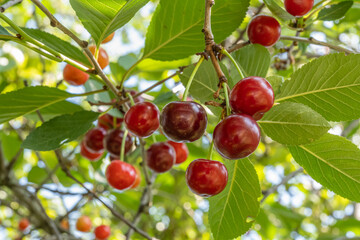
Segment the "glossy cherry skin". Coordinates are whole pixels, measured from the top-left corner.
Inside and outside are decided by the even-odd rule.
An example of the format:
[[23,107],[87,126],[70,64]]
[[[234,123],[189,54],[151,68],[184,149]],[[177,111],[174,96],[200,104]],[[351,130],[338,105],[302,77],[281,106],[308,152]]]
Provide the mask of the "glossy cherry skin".
[[296,17],[300,17],[305,15],[312,9],[314,4],[314,0],[285,0],[284,3],[287,12]]
[[186,144],[184,143],[179,143],[171,141],[167,141],[167,143],[171,145],[174,149],[176,154],[176,160],[175,164],[180,164],[184,162],[187,158],[189,154],[189,151]]
[[170,170],[175,163],[176,159],[176,154],[174,148],[170,145],[166,143],[162,142],[161,142],[153,144],[147,151],[146,154],[146,162],[148,167],[152,170],[157,173],[163,173]]
[[140,185],[141,181],[141,175],[140,170],[136,167],[134,167],[136,171],[136,177],[135,182],[131,188],[131,189],[135,189],[136,188]]
[[[113,156],[119,158],[121,150],[122,140],[123,140],[124,132],[118,128],[107,133],[104,140],[105,149]],[[127,154],[131,149],[133,145],[133,141],[131,137],[127,134],[125,142],[125,154]]]
[[[115,117],[109,114],[105,114],[98,118],[98,127],[105,129],[107,131],[114,128],[119,128],[121,125],[123,121],[123,119],[121,118],[117,118],[114,120]],[[115,122],[115,127],[114,125]]]
[[184,102],[178,101],[176,102],[172,102],[166,105],[163,110],[160,117],[160,123],[163,133],[169,140],[177,142],[192,142],[197,140],[202,137],[206,129],[207,125],[207,115],[205,109],[199,104],[195,102]]
[[90,232],[91,228],[92,228],[92,224],[91,219],[87,216],[82,216],[77,220],[76,224],[76,228],[78,231],[85,232]]
[[263,15],[259,15],[255,17],[254,17],[249,24],[248,27],[247,31],[250,42],[254,44],[258,44],[262,45],[266,47],[269,47],[273,45],[279,40],[281,32],[281,27],[278,21],[274,18],[270,16]]
[[30,223],[28,219],[27,218],[23,218],[19,221],[18,226],[18,227],[20,231],[24,231],[29,227]]
[[99,225],[101,226],[96,227],[94,231],[94,234],[96,238],[96,240],[105,240],[109,238],[111,234],[111,230],[109,226],[103,225]]
[[228,173],[226,167],[221,162],[203,159],[197,159],[190,163],[186,171],[186,180],[188,186],[192,192],[203,197],[208,197],[216,195],[223,191],[227,184],[228,177]]
[[85,84],[85,82],[89,79],[89,75],[86,73],[69,64],[67,64],[63,70],[63,77],[65,81],[71,85],[77,86]]
[[243,158],[248,156],[255,151],[259,143],[260,139],[260,130],[258,125],[254,119],[250,116],[245,114],[235,114],[226,118],[217,125],[213,133],[214,145],[218,152],[224,157],[228,159],[238,159]]
[[247,114],[251,116],[256,120],[260,119],[263,115],[263,114],[271,109],[274,103],[274,93],[272,87],[269,82],[265,79],[260,77],[247,77],[238,82],[233,88],[230,94],[230,105],[233,111],[237,113],[243,113]]
[[134,135],[138,137],[147,137],[154,133],[159,127],[159,117],[160,113],[156,105],[152,103],[148,102],[144,102],[142,103],[138,103],[131,107],[124,116],[124,120],[126,128]]
[[102,44],[108,43],[109,42],[114,38],[115,32],[112,33],[105,38],[102,42]]
[[99,153],[103,151],[104,150],[104,146],[103,141],[106,134],[106,132],[104,129],[100,128],[94,128],[87,132],[86,136],[85,134],[84,143],[88,150],[93,153]]
[[131,165],[125,162],[118,160],[113,160],[109,165],[106,170],[106,178],[109,184],[114,188],[120,190],[125,190],[130,188],[134,185],[136,178],[136,172],[135,168]]
[[[104,49],[100,47],[99,50],[98,58],[97,60],[101,68],[103,69],[107,66],[109,65],[109,57],[107,53]],[[96,48],[95,46],[94,46],[89,46],[89,50],[91,51],[94,56]]]
[[81,142],[81,149],[80,154],[85,158],[86,158],[91,161],[96,161],[100,159],[103,154],[103,151],[102,151],[95,153],[91,152],[91,150],[89,150],[86,146],[84,142]]

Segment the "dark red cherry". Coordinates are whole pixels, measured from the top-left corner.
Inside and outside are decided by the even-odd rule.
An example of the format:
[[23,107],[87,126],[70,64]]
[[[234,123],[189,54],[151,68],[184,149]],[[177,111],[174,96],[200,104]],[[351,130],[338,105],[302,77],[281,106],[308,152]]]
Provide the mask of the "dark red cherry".
[[249,24],[248,27],[247,31],[250,42],[254,44],[260,44],[266,47],[272,46],[273,45],[279,40],[281,32],[281,28],[279,22],[274,18],[270,16],[263,15],[259,15],[255,17],[254,17]]
[[161,125],[163,134],[170,140],[177,142],[192,142],[202,137],[206,129],[207,125],[207,115],[205,109],[199,104],[195,102],[184,102],[178,101],[176,102],[172,102],[166,105],[162,111],[160,118],[160,125]]
[[[119,129],[114,129],[107,133],[104,140],[104,144],[107,151],[114,157],[119,158],[120,155],[122,142],[124,134],[124,131],[123,131]],[[125,154],[129,152],[133,146],[133,142],[131,137],[127,133],[125,144]]]
[[95,153],[99,153],[103,151],[104,150],[104,146],[103,141],[106,134],[106,132],[104,129],[100,128],[94,128],[87,132],[86,136],[85,134],[84,143],[85,145],[89,151]]
[[106,130],[109,130],[115,128],[119,128],[121,125],[123,121],[123,119],[121,118],[115,118],[111,115],[109,114],[105,114],[100,117],[99,116],[98,123],[98,127],[102,128]]
[[[143,101],[145,101],[143,97],[139,96],[133,99],[135,103],[145,102]],[[128,92],[132,95],[130,96],[134,96],[138,93],[136,91],[132,90],[131,90]]]
[[259,143],[260,139],[260,130],[258,125],[254,119],[250,116],[245,114],[235,114],[226,118],[217,125],[214,131],[213,135],[214,141],[214,145],[218,152],[224,157],[230,159],[237,159],[246,157],[255,151]]
[[184,143],[179,143],[171,141],[167,141],[167,143],[171,145],[174,149],[176,154],[176,160],[175,164],[180,164],[184,162],[187,158],[189,154],[189,151],[186,144]]
[[64,69],[63,72],[63,79],[71,85],[77,86],[85,84],[85,82],[89,79],[89,75],[88,74],[69,64],[67,64]]
[[81,149],[80,154],[84,157],[91,161],[96,161],[100,159],[103,154],[103,151],[97,152],[99,153],[94,153],[89,150],[86,146],[84,142],[81,142]]
[[226,167],[221,162],[208,160],[204,159],[197,159],[190,163],[186,171],[186,178],[188,186],[192,192],[203,197],[208,197],[216,195],[223,191],[227,184],[228,177],[228,173]]
[[154,133],[159,127],[159,117],[160,113],[156,105],[149,102],[145,102],[141,103],[138,103],[131,107],[127,112],[124,117],[124,121],[127,129],[134,135],[140,137],[147,137]]
[[147,151],[146,154],[146,162],[148,167],[155,172],[160,173],[162,173],[170,170],[175,163],[176,159],[176,154],[174,148],[170,145],[166,143],[162,142],[153,144]]
[[114,188],[120,190],[125,190],[131,188],[134,183],[135,183],[136,177],[136,172],[135,168],[131,165],[125,162],[118,160],[113,160],[109,165],[106,170],[106,178],[109,184]]
[[96,240],[106,240],[110,237],[111,233],[111,230],[109,226],[105,225],[101,225],[97,227],[96,227],[94,231],[94,234],[96,238]]
[[285,0],[284,3],[287,12],[296,17],[304,16],[305,15],[311,10],[314,4],[314,0]]
[[263,78],[259,77],[248,77],[243,79],[236,84],[232,90],[230,94],[230,104],[233,111],[237,113],[243,113],[247,114],[251,116],[256,120],[260,119],[263,115],[263,114],[271,109],[274,103],[274,93],[272,87],[268,81]]

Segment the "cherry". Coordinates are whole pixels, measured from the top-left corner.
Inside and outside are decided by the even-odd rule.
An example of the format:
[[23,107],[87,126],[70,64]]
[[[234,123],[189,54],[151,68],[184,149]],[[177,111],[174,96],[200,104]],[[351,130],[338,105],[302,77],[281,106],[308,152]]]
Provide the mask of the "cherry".
[[176,154],[174,149],[170,144],[162,142],[153,144],[147,151],[146,154],[146,162],[148,167],[155,172],[159,173],[163,173],[170,170],[175,163],[176,159]]
[[189,154],[189,151],[185,143],[179,143],[171,141],[167,141],[167,143],[171,145],[174,149],[176,154],[176,160],[175,164],[180,164],[184,162],[187,158]]
[[111,233],[111,230],[109,226],[103,225],[99,225],[101,226],[96,227],[94,231],[94,235],[95,233],[96,240],[104,240],[108,239]]
[[[144,98],[140,97],[142,96],[136,96],[138,97],[134,98],[134,102],[137,103],[144,102],[145,101]],[[132,95],[130,96],[134,96],[138,93],[136,91],[132,90],[131,90],[128,92]]]
[[247,31],[250,42],[254,44],[260,44],[266,47],[269,47],[273,45],[279,40],[281,32],[281,28],[279,22],[274,18],[270,16],[263,15],[259,15],[255,17],[254,17],[249,24],[248,27]]
[[274,93],[272,87],[268,81],[263,78],[259,77],[248,77],[243,79],[236,84],[232,90],[230,94],[230,104],[233,111],[237,113],[244,113],[252,116],[255,120],[259,120],[263,115],[263,114],[271,109],[274,103]]
[[68,230],[69,230],[69,223],[67,219],[62,219],[60,223],[60,225],[63,229]]
[[138,187],[141,182],[141,175],[140,170],[136,167],[134,167],[136,172],[136,177],[135,182],[131,188],[132,189],[134,189]]
[[63,70],[63,77],[66,82],[67,82],[71,85],[77,86],[82,85],[89,79],[89,75],[88,74],[73,66],[69,64],[67,64]]
[[[107,131],[114,128],[119,128],[121,125],[123,121],[123,119],[121,118],[117,118],[114,120],[114,117],[111,115],[109,114],[105,114],[98,118],[98,127],[105,129]],[[114,127],[114,121],[116,125]]]
[[314,0],[285,0],[284,3],[287,12],[296,17],[300,17],[305,15],[312,9],[314,4]]
[[[118,128],[107,133],[104,140],[104,144],[107,151],[113,156],[118,158],[120,155],[122,142],[124,134],[124,131],[123,131]],[[128,135],[126,136],[125,145],[125,154],[127,154],[131,149],[133,145],[133,143],[132,138]]]
[[192,142],[202,137],[206,129],[207,125],[207,115],[205,109],[199,104],[195,102],[184,102],[179,101],[175,102],[172,102],[166,105],[163,110],[160,117],[160,124],[162,128],[162,131],[166,137],[170,140],[177,142]]
[[[100,47],[99,50],[98,58],[97,60],[101,68],[103,69],[107,66],[109,65],[109,57],[107,53],[104,49]],[[96,46],[90,46],[88,47],[90,51],[91,51],[93,55],[95,54]]]
[[18,226],[18,227],[20,231],[24,231],[29,227],[30,223],[28,219],[27,218],[23,218],[19,221]]
[[203,197],[208,197],[216,195],[223,191],[227,184],[228,177],[228,173],[226,167],[221,162],[204,159],[197,159],[190,163],[186,171],[186,180],[188,186],[192,192]]
[[94,153],[89,150],[86,146],[84,142],[81,142],[81,149],[80,154],[85,158],[86,158],[91,161],[96,161],[100,159],[103,154],[103,151],[97,152],[99,153]]
[[118,160],[113,160],[109,165],[106,170],[106,178],[109,184],[114,188],[120,190],[125,190],[130,188],[134,185],[136,178],[136,172],[135,168],[131,165],[125,162]]
[[134,135],[140,137],[147,137],[154,133],[159,127],[159,116],[160,114],[157,106],[152,103],[148,102],[144,102],[142,103],[138,103],[131,107],[124,116],[124,120],[126,128]]
[[237,159],[246,157],[256,150],[260,140],[260,131],[259,127],[254,119],[248,115],[244,114],[235,114],[226,118],[217,125],[213,133],[214,145],[218,152],[224,157],[230,159]]
[[109,42],[114,38],[115,32],[112,33],[105,38],[102,42],[102,44],[108,43]]
[[77,220],[76,225],[76,229],[79,231],[84,232],[88,232],[90,231],[92,227],[92,223],[90,218],[87,216],[82,216]]
[[106,134],[106,132],[104,129],[100,128],[94,128],[87,132],[84,139],[84,144],[90,152],[95,153],[102,153],[104,149],[104,146],[103,141]]

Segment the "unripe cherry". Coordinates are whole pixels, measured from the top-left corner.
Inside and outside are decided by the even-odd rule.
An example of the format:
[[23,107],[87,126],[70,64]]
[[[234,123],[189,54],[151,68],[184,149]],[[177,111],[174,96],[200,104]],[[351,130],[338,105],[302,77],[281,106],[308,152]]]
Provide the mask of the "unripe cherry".
[[[97,60],[101,68],[103,69],[107,66],[109,65],[109,57],[107,53],[104,49],[100,47],[99,50],[98,58]],[[95,54],[96,46],[90,46],[88,47],[91,52],[93,55]]]
[[76,224],[76,228],[78,231],[85,232],[90,232],[91,228],[92,228],[92,224],[91,219],[87,216],[82,216],[77,220]]
[[88,74],[73,66],[69,64],[67,64],[63,70],[63,77],[65,81],[71,85],[77,86],[85,84],[89,78],[89,76]]
[[102,44],[105,44],[109,42],[114,38],[115,32],[112,33],[105,38],[102,42]]

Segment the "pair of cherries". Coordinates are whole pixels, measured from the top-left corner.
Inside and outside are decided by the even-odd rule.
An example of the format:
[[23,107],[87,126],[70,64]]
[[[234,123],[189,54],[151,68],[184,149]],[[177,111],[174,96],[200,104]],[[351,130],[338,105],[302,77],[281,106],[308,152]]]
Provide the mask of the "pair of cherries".
[[[92,223],[90,218],[87,216],[82,216],[77,220],[76,224],[76,228],[78,231],[85,232],[90,232],[92,227]],[[111,233],[111,230],[109,226],[105,225],[99,225],[101,226],[96,227],[94,231],[94,233],[96,240],[106,240],[110,237]]]

